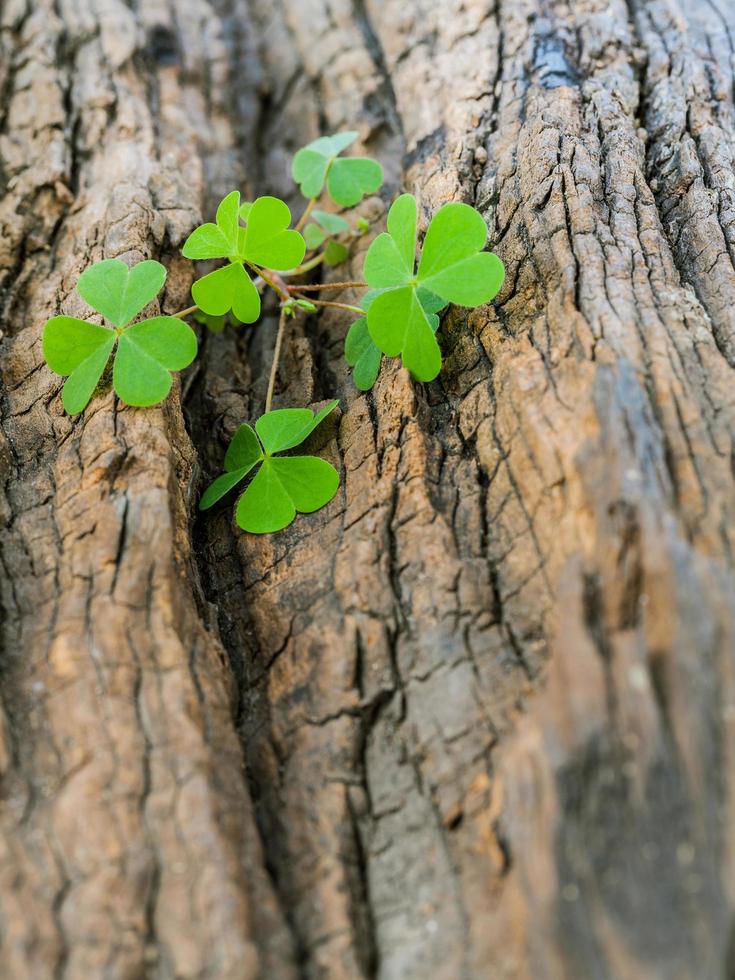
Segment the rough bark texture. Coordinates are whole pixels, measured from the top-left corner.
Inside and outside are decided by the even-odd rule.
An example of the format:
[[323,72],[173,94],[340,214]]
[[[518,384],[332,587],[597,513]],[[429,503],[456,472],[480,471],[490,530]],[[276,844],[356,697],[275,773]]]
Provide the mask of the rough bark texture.
[[[0,299],[3,318],[1,468],[3,634],[0,727],[0,976],[11,978],[415,978],[725,980],[735,973],[735,175],[735,8],[725,0],[130,0],[5,0],[0,9]],[[73,420],[60,409],[60,382],[43,364],[40,337],[47,316],[84,309],[73,287],[81,270],[100,257],[161,258],[171,270],[163,310],[186,307],[192,270],[177,252],[186,235],[228,189],[289,194],[289,155],[318,132],[358,127],[364,148],[386,165],[386,193],[360,206],[380,226],[385,205],[401,187],[419,194],[424,218],[449,198],[478,206],[509,272],[497,305],[443,318],[445,366],[437,383],[418,387],[394,362],[368,396],[353,390],[341,353],[349,316],[326,314],[291,327],[276,404],[306,405],[339,395],[343,412],[317,443],[342,472],[342,491],[328,508],[261,539],[236,532],[228,505],[199,518],[195,500],[239,423],[261,412],[275,321],[202,339],[201,356],[162,409],[130,410],[107,394]]]

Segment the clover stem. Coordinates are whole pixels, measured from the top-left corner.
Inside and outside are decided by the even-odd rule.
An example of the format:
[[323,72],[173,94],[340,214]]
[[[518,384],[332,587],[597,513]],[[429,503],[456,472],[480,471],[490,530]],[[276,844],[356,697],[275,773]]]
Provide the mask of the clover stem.
[[286,288],[290,291],[308,291],[328,289],[355,288],[367,288],[368,283],[360,281],[345,281],[341,282],[337,282],[301,285],[287,285]]
[[297,223],[294,230],[300,231],[306,222],[317,202],[317,198],[311,198],[309,201],[305,210],[302,214]]
[[322,252],[295,268],[282,274],[285,276],[291,276],[300,275],[315,268],[324,261],[326,252]]
[[278,366],[285,329],[286,317],[286,309],[282,308],[280,314],[278,327],[268,385],[265,403],[265,413],[269,412],[271,408],[273,397]]
[[262,278],[265,283],[271,287],[282,300],[289,300],[290,297],[286,287],[281,277],[274,273],[267,273],[261,268],[253,264],[246,262],[249,268],[255,272]]
[[310,297],[303,297],[308,299],[309,302],[317,306],[341,309],[356,313],[361,316],[365,316],[365,310],[355,306],[337,302],[320,300]]
[[176,313],[170,314],[172,317],[182,319],[191,314],[197,311],[199,308],[196,304],[190,307]]

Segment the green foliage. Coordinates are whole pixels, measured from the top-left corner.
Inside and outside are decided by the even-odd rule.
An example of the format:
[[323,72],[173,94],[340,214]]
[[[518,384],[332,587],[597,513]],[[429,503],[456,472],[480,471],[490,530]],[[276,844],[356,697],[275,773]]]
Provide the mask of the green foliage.
[[[212,316],[222,316],[230,312],[242,323],[254,323],[260,316],[261,302],[258,290],[243,266],[259,267],[282,271],[297,267],[303,259],[306,245],[300,233],[289,228],[291,216],[288,206],[277,198],[264,196],[252,203],[240,204],[240,192],[234,190],[224,198],[217,209],[216,223],[206,223],[194,230],[185,243],[181,253],[192,259],[228,258],[229,263],[198,280],[192,287],[192,296],[200,310]],[[243,227],[239,221],[244,216],[247,224]]]
[[366,317],[361,317],[353,322],[346,337],[344,350],[347,363],[353,368],[353,381],[359,390],[366,391],[372,388],[377,378],[380,368],[382,357],[382,353],[369,335]]
[[202,496],[199,506],[201,510],[206,510],[247,477],[256,466],[260,464],[254,478],[237,502],[235,514],[238,525],[244,530],[253,533],[269,533],[283,529],[293,521],[297,512],[308,513],[319,509],[333,498],[339,486],[339,476],[335,468],[325,460],[311,456],[276,456],[300,445],[333,410],[339,402],[333,399],[316,414],[308,409],[281,409],[265,413],[255,424],[255,430],[248,424],[241,425],[228,448],[224,463],[225,472],[212,483]]
[[340,215],[316,209],[312,212],[313,219],[327,232],[331,235],[336,235],[349,230],[349,222]]
[[316,210],[312,213],[315,221],[306,225],[304,235],[307,246],[311,251],[327,243],[324,252],[324,261],[331,266],[338,265],[345,261],[349,254],[349,249],[344,243],[331,236],[343,233],[350,230],[349,223],[341,216],[326,212]]
[[98,262],[86,269],[78,279],[77,290],[88,305],[100,313],[115,327],[124,327],[154,299],[164,284],[167,270],[160,263],[150,260],[141,262],[131,268],[118,258]]
[[[383,354],[371,337],[368,328],[368,321],[366,317],[361,317],[352,324],[345,340],[345,357],[348,363],[353,369],[353,379],[357,389],[365,391],[370,390],[377,379]],[[437,314],[446,304],[442,300],[420,287],[417,291],[417,297],[423,308],[431,330],[436,333],[441,323]],[[374,289],[367,292],[363,298],[361,306],[368,312],[375,298],[385,290]]]
[[[156,316],[134,322],[165,284],[166,270],[158,261],[144,261],[131,268],[116,258],[94,264],[78,279],[81,297],[108,322],[105,326],[66,316],[55,316],[44,326],[43,351],[50,368],[66,378],[61,401],[69,413],[81,412],[108,373],[117,396],[132,406],[150,406],[164,400],[172,385],[171,372],[185,368],[197,354],[196,335],[180,318],[189,314],[215,335],[229,324],[253,323],[261,314],[260,289],[271,288],[277,295],[281,314],[266,403],[270,407],[286,318],[331,306],[359,314],[345,339],[345,355],[358,389],[367,391],[375,383],[383,355],[399,356],[418,381],[435,379],[441,368],[441,354],[436,338],[440,312],[449,302],[472,307],[488,302],[502,286],[504,270],[499,258],[484,251],[487,233],[482,216],[465,204],[451,203],[439,209],[429,224],[421,254],[417,256],[417,203],[412,195],[401,195],[389,210],[386,232],[377,236],[366,254],[363,283],[331,284],[370,287],[358,307],[307,294],[310,287],[330,288],[328,284],[290,285],[283,280],[310,272],[321,263],[336,265],[348,258],[350,242],[369,230],[369,221],[311,207],[325,189],[337,206],[351,207],[381,186],[383,170],[375,160],[340,155],[358,139],[355,131],[317,139],[296,153],[291,172],[310,203],[303,235],[291,226],[291,211],[282,200],[268,196],[242,202],[239,191],[232,191],[219,203],[214,220],[194,229],[182,248],[183,255],[192,260],[224,260],[223,264],[196,281],[191,289],[196,306],[175,316]],[[204,511],[250,478],[235,507],[237,524],[253,534],[277,531],[292,523],[297,512],[311,512],[325,505],[338,492],[338,470],[319,457],[292,454],[337,405],[336,399],[317,413],[299,407],[265,412],[253,426],[241,424],[226,453],[223,472],[204,492],[199,506]],[[304,261],[307,246],[314,254]]]
[[496,295],[502,285],[505,272],[502,263],[494,254],[481,251],[486,244],[487,230],[481,215],[467,204],[447,203],[434,216],[428,228],[417,270],[415,264],[417,241],[417,205],[413,195],[404,194],[395,201],[389,212],[386,232],[378,236],[371,245],[365,258],[364,275],[367,283],[379,291],[370,305],[367,319],[370,336],[381,351],[390,356],[401,355],[404,366],[420,381],[433,381],[441,368],[441,354],[429,316],[422,299],[421,290],[440,303],[444,301],[472,307],[486,303]]
[[328,238],[326,231],[315,224],[311,223],[304,228],[304,237],[306,244],[308,250],[314,250],[319,248],[322,243]]
[[330,236],[341,234],[349,230],[349,223],[339,215],[314,209],[312,213],[313,221],[306,225],[304,229],[304,238],[309,249],[315,249],[322,245]]
[[324,259],[327,264],[331,266],[335,266],[341,264],[347,259],[349,252],[347,246],[340,242],[333,239],[329,241],[324,253]]
[[114,355],[112,379],[114,390],[123,401],[132,406],[147,407],[161,402],[169,393],[172,381],[170,372],[183,369],[193,361],[197,351],[196,336],[190,327],[175,317],[158,316],[128,325],[157,294],[166,279],[166,269],[156,261],[144,261],[130,268],[118,258],[99,262],[87,269],[78,280],[77,289],[84,300],[107,319],[115,329],[111,329],[73,317],[56,315],[47,322],[43,336],[44,357],[52,371],[67,378],[62,392],[62,403],[67,413],[77,414],[87,406],[104,372],[110,357]]
[[325,184],[330,196],[335,203],[347,207],[355,205],[367,194],[377,191],[383,180],[382,166],[372,159],[360,157],[339,157],[340,153],[354,142],[359,134],[355,132],[342,132],[329,137],[320,137],[297,152],[292,163],[292,177],[299,185],[303,195],[308,198],[316,198],[321,194]]
[[195,321],[207,327],[210,332],[217,334],[222,333],[227,325],[242,326],[241,322],[236,318],[232,312],[228,314],[217,316],[211,315],[199,310],[192,315]]

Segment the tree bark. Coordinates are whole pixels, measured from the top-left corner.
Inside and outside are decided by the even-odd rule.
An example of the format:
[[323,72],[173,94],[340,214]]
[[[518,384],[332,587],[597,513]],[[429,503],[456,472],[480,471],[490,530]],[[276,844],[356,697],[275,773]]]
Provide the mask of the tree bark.
[[[724,980],[735,973],[735,174],[735,8],[723,0],[420,0],[144,0],[7,0],[0,9],[2,398],[0,439],[3,633],[0,722],[0,976],[16,978],[267,978]],[[384,208],[401,188],[419,196],[423,223],[446,200],[464,200],[482,211],[508,276],[496,304],[443,317],[444,368],[437,382],[418,386],[392,361],[370,395],[355,391],[341,352],[350,317],[336,310],[290,324],[274,407],[340,398],[341,415],[316,436],[319,451],[342,470],[341,492],[328,507],[272,537],[246,536],[233,526],[231,504],[200,517],[195,502],[238,425],[262,412],[276,320],[201,338],[200,356],[160,409],[132,410],[106,394],[73,419],[60,408],[60,380],[44,366],[40,334],[48,316],[84,310],[74,287],[80,271],[99,258],[160,258],[170,269],[162,310],[187,307],[192,270],[179,251],[186,236],[228,190],[290,195],[289,157],[312,137],[342,128],[359,129],[362,149],[384,162],[386,190],[357,208],[380,228]],[[359,278],[364,243],[348,273]]]

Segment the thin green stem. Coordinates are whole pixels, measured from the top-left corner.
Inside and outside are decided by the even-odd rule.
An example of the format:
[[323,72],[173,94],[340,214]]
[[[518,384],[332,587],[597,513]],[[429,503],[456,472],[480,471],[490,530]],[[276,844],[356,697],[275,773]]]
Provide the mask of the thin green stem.
[[246,261],[249,268],[262,278],[265,283],[271,287],[282,300],[289,300],[290,296],[285,286],[282,282],[281,277],[273,274],[267,273],[261,268],[251,263]]
[[365,316],[365,310],[355,306],[337,302],[320,300],[310,297],[303,297],[316,306],[327,307],[341,309],[356,313],[361,316]]
[[286,317],[286,309],[282,308],[280,314],[278,328],[269,379],[265,403],[265,414],[271,410],[277,372],[285,329]]
[[199,308],[196,304],[190,307],[178,312],[173,314],[168,314],[172,317],[182,319],[191,314],[197,311]]
[[290,285],[286,287],[289,291],[309,291],[329,289],[356,288],[367,288],[368,284],[362,281],[342,281],[344,282],[321,283],[320,284]]
[[297,223],[294,230],[299,231],[303,228],[317,202],[318,198],[311,198],[309,201],[305,210],[302,214]]
[[286,276],[290,277],[303,274],[315,268],[324,261],[326,252],[322,252],[295,268],[282,273],[282,276]]

